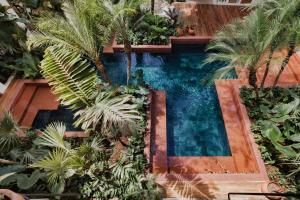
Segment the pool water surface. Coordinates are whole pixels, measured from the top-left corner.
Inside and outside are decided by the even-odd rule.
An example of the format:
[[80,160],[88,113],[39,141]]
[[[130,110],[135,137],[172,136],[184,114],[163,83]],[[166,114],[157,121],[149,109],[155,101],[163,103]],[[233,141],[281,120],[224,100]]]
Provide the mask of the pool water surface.
[[[203,84],[203,82],[209,78],[215,70],[223,66],[223,64],[215,63],[208,66],[202,67],[203,61],[208,54],[204,52],[203,47],[189,46],[175,48],[171,54],[155,54],[145,53],[132,55],[133,72],[139,69],[143,70],[145,82],[150,85],[153,89],[160,90],[165,90],[167,95],[167,142],[168,156],[229,156],[231,155],[223,120],[217,96],[216,90],[214,85]],[[104,62],[114,83],[117,84],[122,84],[126,83],[126,56],[121,53],[105,56]]]

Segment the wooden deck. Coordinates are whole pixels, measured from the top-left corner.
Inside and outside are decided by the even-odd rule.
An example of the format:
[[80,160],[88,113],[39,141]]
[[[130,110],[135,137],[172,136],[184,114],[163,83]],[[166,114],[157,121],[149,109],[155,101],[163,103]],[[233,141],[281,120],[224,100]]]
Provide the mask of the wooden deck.
[[175,8],[179,10],[180,16],[180,21],[182,21],[184,26],[190,26],[194,27],[196,36],[207,37],[211,37],[226,24],[237,18],[242,17],[250,13],[243,8],[245,7],[234,6],[212,5],[201,4],[191,3],[181,3],[177,2],[173,4]]

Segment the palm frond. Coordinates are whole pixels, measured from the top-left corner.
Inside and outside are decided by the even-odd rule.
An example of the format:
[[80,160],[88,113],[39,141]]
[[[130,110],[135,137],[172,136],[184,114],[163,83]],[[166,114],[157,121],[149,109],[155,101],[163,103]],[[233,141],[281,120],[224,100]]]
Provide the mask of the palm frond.
[[43,75],[48,81],[50,86],[52,86],[53,91],[60,99],[62,104],[74,110],[80,108],[84,106],[90,106],[92,101],[97,82],[97,76],[95,70],[90,66],[88,61],[84,60],[80,55],[74,52],[71,52],[59,46],[48,47],[45,53],[44,58],[41,63],[41,70]]
[[64,135],[66,130],[66,126],[62,123],[57,122],[49,124],[43,132],[43,135],[35,140],[35,144],[38,145],[45,146],[49,147],[62,149],[68,151],[70,150],[70,147],[67,145],[66,144],[64,140]]
[[0,150],[3,151],[8,151],[20,143],[20,139],[17,135],[17,132],[21,130],[20,129],[18,125],[14,119],[10,112],[5,112],[4,116],[0,122]]
[[102,130],[107,129],[117,129],[122,132],[123,131],[128,131],[132,127],[137,126],[137,121],[142,119],[137,110],[136,111],[137,106],[129,103],[131,96],[129,95],[116,96],[112,96],[112,93],[108,92],[100,92],[97,97],[95,101],[95,105],[84,109],[79,111],[74,115],[78,117],[78,119],[75,123],[76,126],[81,126],[83,130],[90,128],[96,129],[99,124],[102,128]]
[[72,170],[69,166],[69,154],[65,151],[62,149],[55,149],[53,152],[49,153],[49,155],[42,160],[39,161],[31,165],[31,166],[35,168],[39,168],[44,170],[47,172],[47,176],[48,182],[51,188],[54,190],[59,186],[60,189],[59,192],[62,192],[65,184],[66,179],[70,177],[70,176],[74,174],[74,170]]
[[[272,42],[280,30],[280,26],[278,26],[277,20],[269,20],[267,16],[260,7],[252,12],[247,16],[242,19],[235,20],[231,24],[227,25],[217,34],[215,39],[211,41],[207,48],[208,51],[213,51],[206,60],[205,63],[210,63],[219,61],[226,63],[226,66],[237,66],[251,68],[255,70],[262,66],[264,56],[269,49]],[[224,76],[226,72],[230,71],[228,67],[223,70],[219,70],[216,75]],[[270,30],[270,26],[274,28]]]

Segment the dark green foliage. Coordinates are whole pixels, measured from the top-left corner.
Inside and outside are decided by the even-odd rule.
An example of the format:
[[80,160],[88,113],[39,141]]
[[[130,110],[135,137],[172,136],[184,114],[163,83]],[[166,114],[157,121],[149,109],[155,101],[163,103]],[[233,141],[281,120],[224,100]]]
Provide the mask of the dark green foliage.
[[249,112],[248,113],[249,117],[253,120],[252,129],[256,141],[260,146],[260,150],[263,158],[266,163],[275,166],[278,170],[277,174],[282,174],[285,180],[280,182],[285,183],[284,186],[290,190],[295,190],[296,182],[299,178],[300,174],[299,172],[300,144],[300,87],[286,88],[279,88],[279,87],[272,89],[268,88],[260,90],[259,94],[260,98],[258,102],[255,101],[255,92],[249,88],[243,87],[241,90],[241,97]]
[[37,56],[28,52],[25,44],[26,36],[26,30],[21,28],[17,24],[17,22],[23,22],[27,23],[27,21],[23,19],[17,18],[17,16],[12,14],[8,14],[6,11],[7,8],[0,6],[0,27],[4,27],[0,29],[0,82],[5,83],[10,75],[15,71],[19,72],[26,78],[34,78],[39,76],[38,64],[39,60]]
[[[148,12],[142,16],[136,21],[132,22],[131,26],[130,37],[132,44],[137,45],[164,45],[169,43],[169,37],[172,36],[176,35],[175,25],[173,19],[169,19],[165,17],[160,16],[151,14],[152,13]],[[117,41],[120,42],[120,40]]]

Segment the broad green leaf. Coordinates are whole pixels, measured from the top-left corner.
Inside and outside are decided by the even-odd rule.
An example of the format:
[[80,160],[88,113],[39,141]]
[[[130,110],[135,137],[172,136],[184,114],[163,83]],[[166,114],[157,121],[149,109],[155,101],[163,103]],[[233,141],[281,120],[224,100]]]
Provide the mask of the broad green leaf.
[[297,134],[291,135],[289,139],[295,142],[300,142],[300,134],[299,133]]
[[295,157],[297,154],[294,149],[290,146],[284,146],[278,143],[273,143],[273,144],[278,151],[284,154],[289,157]]
[[26,167],[23,165],[9,165],[11,166],[0,167],[0,175],[4,175],[8,173],[16,173],[24,171]]
[[30,188],[35,184],[36,184],[39,179],[44,176],[45,176],[44,174],[40,173],[40,171],[39,170],[35,170],[30,176],[28,176],[25,174],[20,174],[16,175],[17,177],[17,186],[21,189],[26,190]]

